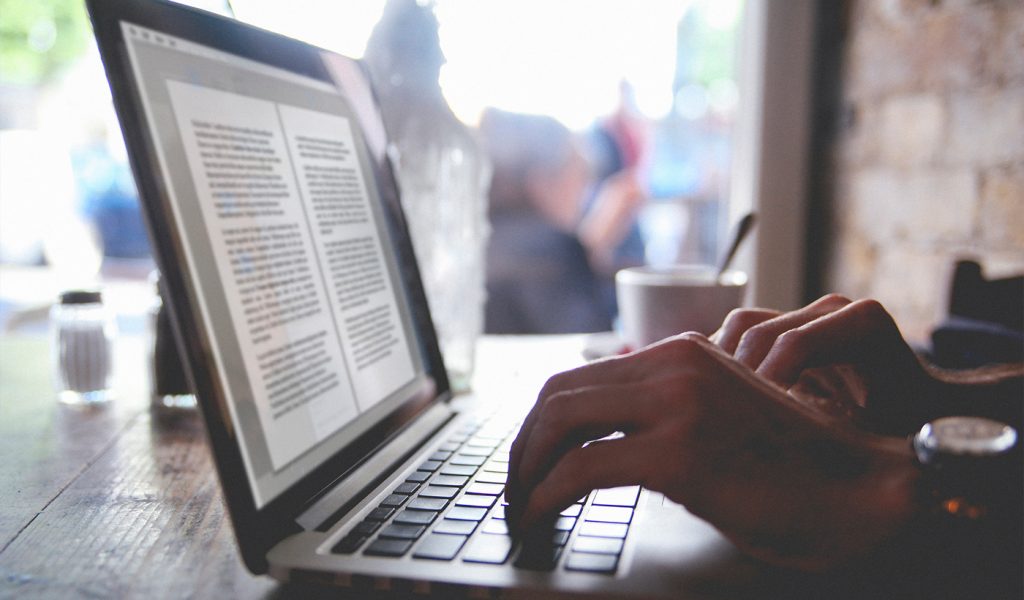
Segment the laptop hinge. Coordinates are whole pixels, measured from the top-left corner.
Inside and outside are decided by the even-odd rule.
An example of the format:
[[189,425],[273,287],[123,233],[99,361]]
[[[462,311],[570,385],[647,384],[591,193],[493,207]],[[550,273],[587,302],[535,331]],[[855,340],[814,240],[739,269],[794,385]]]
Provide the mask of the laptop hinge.
[[453,416],[453,410],[445,403],[437,403],[420,416],[403,431],[354,470],[297,517],[296,522],[305,530],[321,529],[323,524],[361,498],[367,491],[406,459]]

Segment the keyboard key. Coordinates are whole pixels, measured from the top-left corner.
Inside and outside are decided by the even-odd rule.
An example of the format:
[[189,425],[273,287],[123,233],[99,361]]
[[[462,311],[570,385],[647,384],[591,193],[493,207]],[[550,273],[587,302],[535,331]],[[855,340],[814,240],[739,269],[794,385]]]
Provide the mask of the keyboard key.
[[493,451],[497,446],[501,444],[502,439],[495,437],[486,437],[477,435],[467,441],[465,446],[469,447],[486,448]]
[[572,552],[587,552],[591,554],[618,554],[622,553],[624,544],[622,540],[618,540],[614,538],[592,538],[587,535],[580,535],[572,544]]
[[513,565],[517,568],[540,571],[549,571],[554,569],[562,552],[562,548],[558,546],[543,544],[545,545],[525,545]]
[[413,556],[417,558],[421,558],[439,560],[450,560],[454,558],[462,547],[467,538],[466,536],[431,533],[419,544]]
[[585,515],[586,521],[594,521],[612,523],[624,523],[628,524],[631,520],[633,513],[633,508],[615,506],[591,506]]
[[632,507],[636,506],[640,490],[640,486],[628,486],[615,488],[596,490],[593,504],[598,505]]
[[444,475],[467,476],[472,476],[477,470],[477,466],[465,465],[458,465],[448,464],[441,469],[440,473]]
[[570,531],[554,531],[552,537],[552,543],[557,546],[565,546],[570,536]]
[[438,498],[449,499],[455,496],[458,492],[458,488],[429,485],[420,492],[419,497],[424,498]]
[[429,458],[429,460],[434,461],[442,462],[446,460],[452,456],[452,452],[448,451],[438,450],[432,454]]
[[508,452],[496,451],[491,457],[493,461],[504,463],[508,463],[510,460],[510,453]]
[[394,493],[409,495],[413,494],[419,486],[419,484],[414,482],[407,482],[401,484],[395,488]]
[[507,535],[509,533],[506,521],[492,518],[484,526],[481,531],[484,533],[491,534]]
[[507,473],[509,465],[506,463],[491,461],[486,463],[483,467],[484,471],[503,473]]
[[479,466],[486,462],[487,458],[486,456],[471,456],[461,453],[455,455],[450,462],[452,465],[475,466]]
[[581,524],[578,535],[585,536],[605,537],[622,539],[626,537],[628,530],[628,526],[624,524],[592,522],[587,521]]
[[353,529],[352,532],[365,537],[372,535],[380,526],[382,523],[368,520],[364,520],[356,525]]
[[497,505],[492,513],[492,518],[504,520],[506,518],[505,511],[505,506],[501,505]]
[[448,441],[441,445],[439,448],[440,451],[453,452],[457,450],[461,446],[461,442],[452,441]]
[[456,501],[456,505],[460,506],[473,507],[489,508],[495,503],[495,496],[475,495],[464,495]]
[[431,473],[427,471],[415,471],[409,475],[406,480],[407,482],[421,483],[425,481],[431,477]]
[[350,554],[356,551],[365,541],[368,538],[353,532],[348,534],[332,548],[332,553],[346,554]]
[[507,473],[481,471],[475,479],[476,482],[487,483],[492,483],[504,485],[507,483]]
[[434,472],[441,466],[443,461],[427,460],[418,467],[418,470]]
[[431,485],[447,486],[454,487],[463,487],[469,480],[468,476],[446,475],[442,474],[437,476],[431,481]]
[[560,517],[556,519],[553,528],[557,531],[571,531],[576,523],[576,518],[570,517]]
[[447,519],[457,520],[480,521],[486,516],[487,511],[485,508],[481,508],[461,506],[455,506],[445,515]]
[[392,508],[400,506],[409,498],[409,496],[400,494],[395,494],[393,493],[388,496],[381,502],[380,507],[390,507]]
[[466,535],[470,535],[476,528],[478,522],[471,520],[456,520],[447,518],[442,520],[434,527],[433,532],[438,533]]
[[470,541],[463,556],[463,561],[470,562],[493,564],[502,564],[507,561],[512,548],[512,540],[508,536],[498,535],[479,535]]
[[583,553],[572,552],[566,561],[565,568],[572,571],[582,571],[600,573],[614,573],[617,565],[618,555]]
[[422,526],[396,524],[392,524],[383,528],[379,534],[379,538],[410,540],[415,540],[424,532],[426,528]]
[[578,552],[601,554],[619,554],[624,546],[623,540],[614,538],[593,537],[585,536],[578,536],[574,542],[572,547],[573,551]]
[[458,431],[470,435],[479,429],[486,421],[490,414],[476,414],[468,417],[465,420],[461,425]]
[[371,543],[363,553],[367,555],[380,556],[391,556],[396,557],[404,555],[412,545],[413,541],[409,540],[389,539],[382,539],[378,538]]
[[582,510],[582,505],[578,504],[574,504],[560,512],[560,516],[571,517],[578,517]]
[[424,525],[428,525],[434,521],[438,513],[433,511],[414,510],[406,509],[397,515],[393,522],[399,524]]
[[407,508],[414,510],[435,511],[440,511],[448,504],[448,500],[443,498],[427,498],[417,497],[408,504]]
[[460,454],[468,456],[478,456],[487,457],[494,451],[492,447],[466,446],[459,451]]
[[394,511],[394,509],[385,507],[379,507],[374,509],[367,515],[366,520],[369,521],[376,521],[381,522],[387,520]]
[[497,496],[502,494],[504,490],[504,485],[491,483],[474,482],[466,490],[468,494],[488,495]]

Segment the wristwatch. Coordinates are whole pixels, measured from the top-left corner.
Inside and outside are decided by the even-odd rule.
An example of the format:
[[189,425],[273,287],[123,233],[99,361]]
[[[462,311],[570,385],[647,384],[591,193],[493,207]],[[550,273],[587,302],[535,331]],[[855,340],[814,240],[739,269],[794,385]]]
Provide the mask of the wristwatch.
[[922,469],[922,502],[935,513],[956,519],[979,520],[1008,509],[1020,511],[1020,505],[1012,506],[1016,501],[1022,467],[1018,445],[1018,433],[1014,428],[1000,422],[980,417],[957,416],[941,418],[925,424],[913,438],[913,450]]

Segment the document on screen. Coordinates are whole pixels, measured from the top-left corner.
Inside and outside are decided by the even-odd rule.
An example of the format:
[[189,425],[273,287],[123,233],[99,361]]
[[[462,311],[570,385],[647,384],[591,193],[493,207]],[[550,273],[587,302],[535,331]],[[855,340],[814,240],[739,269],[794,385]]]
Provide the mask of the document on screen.
[[280,468],[412,379],[414,367],[388,273],[378,227],[357,156],[351,122],[341,116],[169,79],[166,85],[198,197],[215,264],[228,300],[230,316],[253,388],[252,392],[275,470]]

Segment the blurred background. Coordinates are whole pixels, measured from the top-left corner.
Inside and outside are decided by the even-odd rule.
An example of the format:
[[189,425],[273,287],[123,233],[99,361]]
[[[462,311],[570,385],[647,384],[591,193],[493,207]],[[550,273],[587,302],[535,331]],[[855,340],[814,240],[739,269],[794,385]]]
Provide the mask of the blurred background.
[[[753,205],[763,216],[748,260],[755,302],[785,309],[827,290],[878,298],[891,308],[909,336],[921,338],[943,314],[950,266],[962,255],[980,260],[994,276],[1024,269],[1024,4],[999,0],[845,0],[840,2],[707,0],[644,1],[435,0],[444,64],[440,79],[445,98],[461,121],[476,127],[485,107],[554,117],[587,142],[590,161],[601,159],[600,132],[624,123],[631,133],[644,201],[635,218],[644,262],[712,262],[732,221]],[[153,268],[126,157],[83,5],[77,0],[0,0],[0,328],[11,330],[31,321],[62,289],[103,281],[107,286],[143,279]],[[358,58],[383,10],[384,0],[231,0],[193,3]]]
[[[622,160],[613,136],[630,135],[630,167],[635,165],[644,200],[635,216],[642,260],[657,264],[714,261],[725,227],[732,136],[738,99],[736,68],[742,0],[650,1],[639,7],[629,1],[437,0],[434,5],[445,62],[439,79],[445,97],[458,119],[475,128],[485,108],[554,117],[580,137],[592,165]],[[127,159],[83,3],[78,0],[0,0],[0,282],[0,327],[10,327],[20,311],[45,305],[62,289],[143,278],[154,268]],[[359,58],[384,8],[385,0],[336,1],[332,0],[209,0],[188,3]]]

